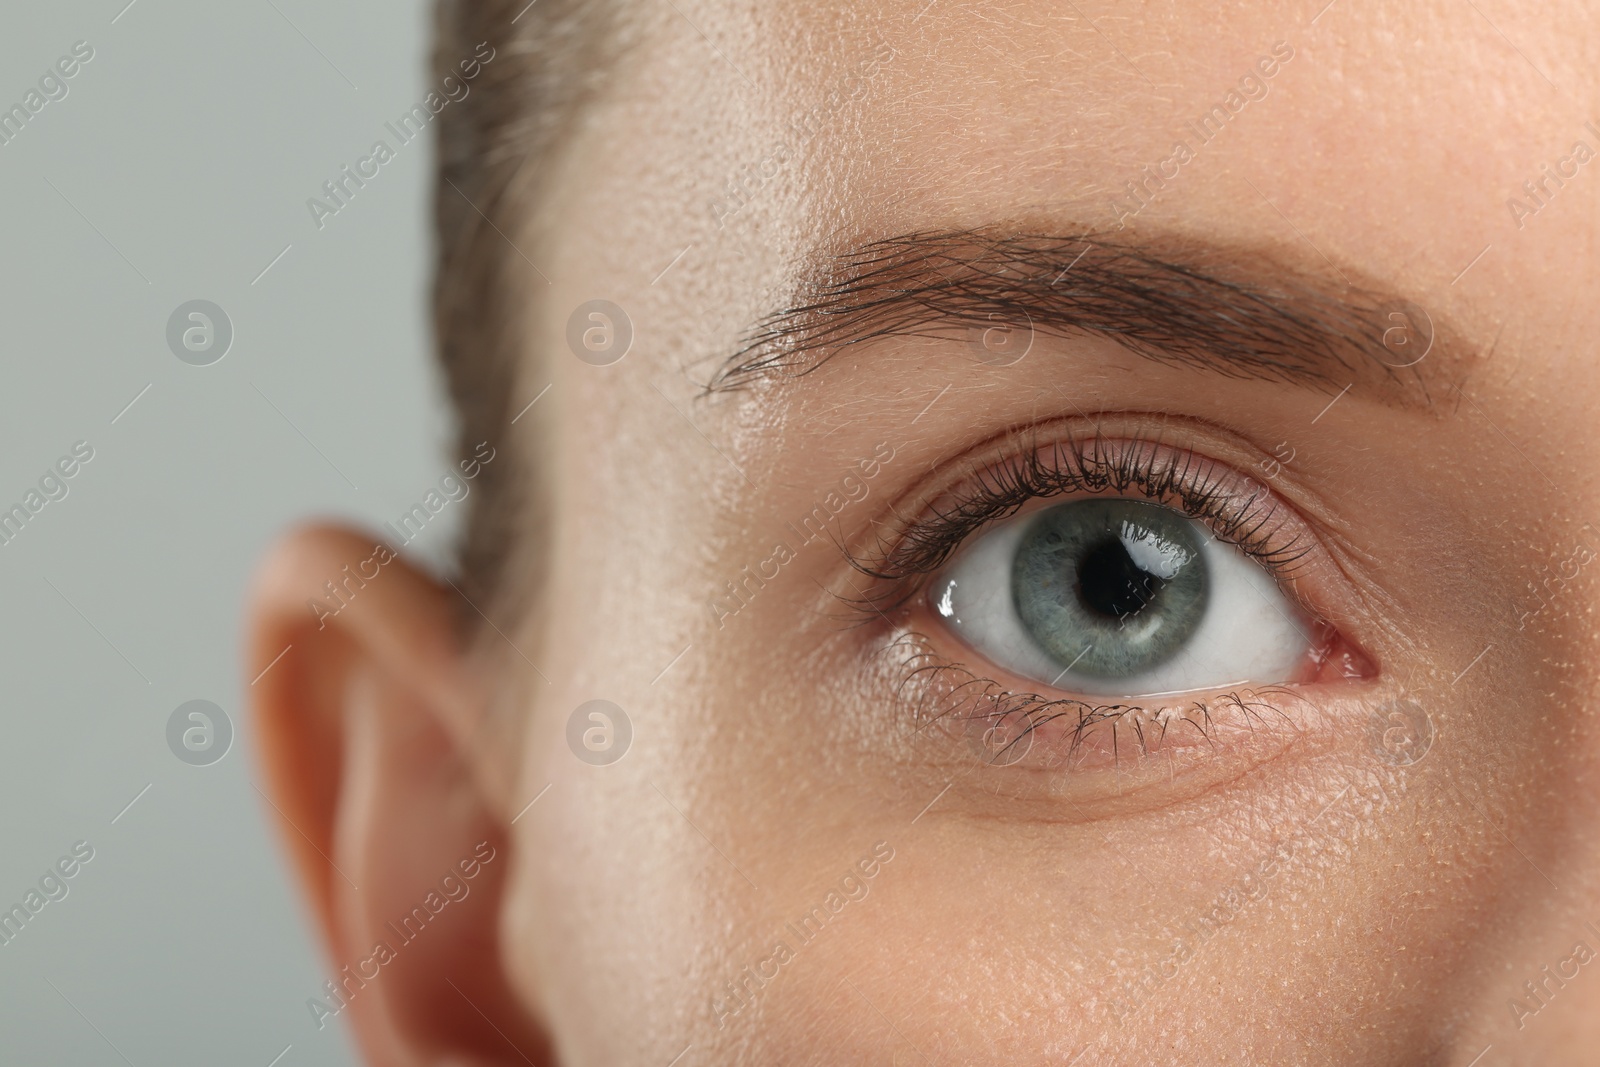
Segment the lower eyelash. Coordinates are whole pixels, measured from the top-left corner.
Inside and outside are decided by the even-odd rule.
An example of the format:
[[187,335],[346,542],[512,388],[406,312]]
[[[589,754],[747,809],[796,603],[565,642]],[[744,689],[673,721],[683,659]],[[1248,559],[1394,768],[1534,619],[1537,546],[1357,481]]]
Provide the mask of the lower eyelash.
[[1282,706],[1292,699],[1305,699],[1287,686],[1265,686],[1213,694],[1204,700],[1191,699],[1157,708],[1125,703],[1101,704],[1073,698],[1054,698],[1012,690],[933,653],[926,635],[906,631],[885,650],[904,672],[894,694],[918,733],[940,728],[964,736],[982,761],[1003,766],[1021,761],[1042,737],[1047,746],[1046,767],[1056,770],[1080,762],[1090,741],[1109,749],[1113,765],[1121,758],[1121,737],[1127,736],[1131,752],[1145,757],[1163,750],[1172,731],[1188,731],[1187,742],[1197,739],[1215,747],[1227,733],[1252,732],[1273,717],[1295,729],[1295,723]]

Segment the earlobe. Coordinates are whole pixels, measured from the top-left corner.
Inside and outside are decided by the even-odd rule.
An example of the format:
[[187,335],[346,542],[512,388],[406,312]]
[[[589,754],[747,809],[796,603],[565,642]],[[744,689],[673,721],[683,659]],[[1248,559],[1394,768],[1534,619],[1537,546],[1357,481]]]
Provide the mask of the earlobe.
[[351,1023],[368,1058],[373,1063],[434,1063],[447,1056],[471,1062],[548,1062],[543,1037],[507,981],[499,933],[500,897],[512,859],[496,783],[507,776],[479,759],[483,702],[454,645],[449,595],[403,559],[389,552],[376,577],[366,578],[377,545],[352,531],[315,526],[291,534],[272,552],[256,583],[251,625],[250,688],[267,800],[319,923],[328,955],[328,981],[308,991],[306,1024],[316,1030],[336,1020]]

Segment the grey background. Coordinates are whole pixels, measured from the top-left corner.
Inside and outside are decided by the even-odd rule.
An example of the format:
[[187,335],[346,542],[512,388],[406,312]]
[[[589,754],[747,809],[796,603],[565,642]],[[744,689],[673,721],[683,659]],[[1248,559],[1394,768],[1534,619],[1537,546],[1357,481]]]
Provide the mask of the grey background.
[[[7,1063],[160,1064],[311,1065],[355,1062],[343,1028],[315,1029],[305,1003],[327,977],[272,841],[253,782],[241,663],[240,610],[252,567],[272,538],[297,516],[334,513],[378,525],[418,500],[445,470],[446,414],[436,396],[425,333],[431,140],[408,145],[319,232],[305,203],[426,92],[426,8],[419,0],[246,0],[225,4],[178,0],[8,4],[0,40],[0,107],[10,108],[75,41],[88,40],[96,55],[0,154],[4,222],[0,298],[6,356],[0,363],[0,510],[11,507],[76,440],[88,440],[96,455],[0,554],[0,910],[11,907],[80,838],[97,854],[0,954],[0,1055]],[[219,303],[235,326],[231,352],[207,368],[181,363],[165,345],[167,316],[191,298]],[[214,700],[235,722],[233,749],[212,766],[188,766],[167,749],[166,722],[180,703]],[[414,548],[441,558],[451,531],[437,521]]]

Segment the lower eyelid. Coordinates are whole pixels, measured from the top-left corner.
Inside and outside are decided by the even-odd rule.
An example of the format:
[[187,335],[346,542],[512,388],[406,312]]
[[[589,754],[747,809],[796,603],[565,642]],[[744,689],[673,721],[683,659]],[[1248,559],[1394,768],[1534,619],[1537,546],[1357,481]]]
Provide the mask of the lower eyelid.
[[903,678],[894,691],[896,711],[922,741],[927,759],[1083,779],[1111,773],[1126,787],[1125,775],[1154,767],[1166,777],[1228,755],[1257,762],[1290,747],[1308,735],[1325,733],[1330,720],[1318,702],[1294,685],[1268,685],[1175,695],[1164,701],[1098,702],[1092,698],[1050,698],[976,674],[968,667],[938,655],[926,634],[906,630],[895,637],[888,650]]

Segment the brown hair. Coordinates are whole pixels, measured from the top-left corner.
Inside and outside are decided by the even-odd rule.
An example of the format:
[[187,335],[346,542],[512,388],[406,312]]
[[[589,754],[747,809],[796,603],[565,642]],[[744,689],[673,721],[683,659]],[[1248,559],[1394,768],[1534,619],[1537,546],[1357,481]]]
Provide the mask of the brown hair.
[[517,390],[530,353],[531,322],[545,283],[527,261],[529,223],[544,179],[567,131],[585,103],[597,93],[622,46],[614,0],[438,0],[432,63],[435,85],[448,75],[461,78],[463,61],[488,54],[466,97],[441,110],[436,123],[439,170],[433,197],[438,256],[433,285],[433,312],[436,346],[456,415],[455,452],[463,459],[483,440],[495,447],[497,461],[482,468],[458,548],[463,621],[470,631],[481,627],[480,614],[509,623],[519,619],[534,591],[542,532],[535,513],[536,473],[531,448],[512,448],[512,421],[528,399]]

